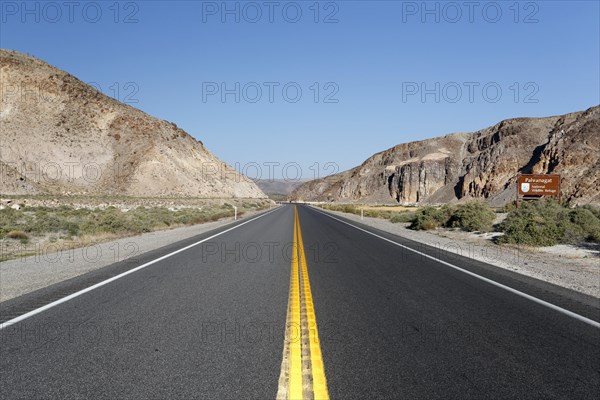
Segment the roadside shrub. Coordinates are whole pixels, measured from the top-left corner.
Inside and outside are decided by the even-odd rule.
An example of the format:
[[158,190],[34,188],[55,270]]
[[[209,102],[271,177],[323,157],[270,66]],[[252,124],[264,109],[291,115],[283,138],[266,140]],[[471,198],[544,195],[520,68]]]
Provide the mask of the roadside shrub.
[[342,211],[346,213],[351,213],[355,214],[360,213],[354,206],[350,205],[345,205],[342,207]]
[[452,213],[446,224],[449,227],[456,227],[469,232],[475,231],[486,232],[491,231],[495,217],[495,212],[485,202],[479,201],[473,201],[458,206]]
[[413,222],[414,219],[416,214],[415,212],[401,212],[399,213],[395,213],[391,216],[390,221],[390,222],[395,223],[409,223]]
[[596,218],[600,219],[600,208],[591,206],[592,205],[585,205],[580,208],[590,211]]
[[[380,218],[385,219],[389,219],[393,214],[392,212],[387,210],[365,209],[363,212],[365,217]],[[360,209],[357,209],[356,213],[360,216]]]
[[600,242],[600,218],[589,208],[577,208],[569,211],[569,223],[566,224],[566,230],[564,234],[564,241],[579,242],[583,240],[595,242]]
[[432,217],[427,215],[421,214],[416,217],[408,228],[415,230],[431,230],[435,229],[439,227],[439,223]]
[[114,209],[116,210],[111,210],[100,216],[100,217],[97,221],[97,226],[100,232],[117,233],[124,231],[126,231],[128,227],[123,214],[120,210]]
[[454,210],[451,206],[445,204],[442,208],[436,208],[431,206],[425,207],[417,211],[408,229],[419,230],[430,230],[435,229],[441,226],[445,226],[449,220]]
[[25,240],[29,239],[29,237],[26,232],[25,232],[21,230],[10,230],[6,235],[7,238],[14,239]]
[[515,200],[511,202],[507,203],[502,207],[501,211],[504,213],[509,213],[517,209]]
[[591,242],[598,243],[600,243],[600,232],[598,231],[594,233],[587,239]]
[[201,214],[198,210],[190,210],[184,209],[186,210],[181,210],[176,213],[173,221],[177,224],[189,225],[190,224],[205,222],[206,220],[205,216]]
[[533,246],[552,246],[558,244],[563,233],[559,226],[558,221],[566,219],[566,210],[563,210],[558,203],[551,201],[533,201],[524,203],[517,209],[511,211],[505,220],[500,226],[501,231],[505,234],[499,238],[499,243],[506,243],[519,244]]
[[[376,210],[363,209],[362,211],[362,215],[365,217],[379,218],[380,217],[380,213]],[[360,216],[361,212],[359,209],[357,212]]]
[[[204,206],[200,208],[191,207],[173,211],[165,207],[145,207],[141,206],[127,211],[111,206],[104,209],[98,208],[92,209],[86,208],[76,209],[70,206],[62,206],[54,208],[46,207],[30,207],[19,210],[8,208],[0,210],[0,238],[5,238],[11,231],[19,231],[30,237],[42,237],[48,234],[55,238],[71,237],[81,235],[89,235],[93,236],[107,234],[126,235],[143,233],[174,226],[189,225],[213,221],[233,215],[233,208],[228,204]],[[239,209],[238,216],[242,216],[245,210]],[[254,206],[259,203],[249,203]]]
[[561,243],[579,243],[586,240],[597,242],[600,237],[600,220],[591,209],[585,207],[570,209],[559,204],[553,200],[543,200],[523,203],[520,208],[510,212],[505,221],[499,227],[505,234],[499,238],[499,243],[510,243],[534,246],[551,246]]

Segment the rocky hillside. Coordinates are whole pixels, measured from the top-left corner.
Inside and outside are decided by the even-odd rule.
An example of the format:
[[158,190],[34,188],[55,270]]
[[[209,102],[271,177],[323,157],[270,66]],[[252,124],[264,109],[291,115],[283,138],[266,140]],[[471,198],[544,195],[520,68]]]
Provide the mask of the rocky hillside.
[[563,178],[563,195],[575,204],[600,203],[600,105],[587,110],[554,117],[540,118],[520,118],[505,120],[494,126],[472,133],[461,133],[415,142],[401,144],[372,156],[361,165],[351,170],[322,179],[309,182],[296,189],[290,197],[296,200],[415,204],[443,203],[466,199],[482,198],[494,205],[501,205],[515,198],[517,173],[550,173],[561,174]]
[[2,86],[0,110],[0,185],[0,194],[117,195],[144,197],[234,197],[261,198],[266,196],[252,181],[240,175],[209,152],[203,145],[173,123],[160,120],[104,95],[71,75],[37,59],[12,51],[0,50],[0,79]]

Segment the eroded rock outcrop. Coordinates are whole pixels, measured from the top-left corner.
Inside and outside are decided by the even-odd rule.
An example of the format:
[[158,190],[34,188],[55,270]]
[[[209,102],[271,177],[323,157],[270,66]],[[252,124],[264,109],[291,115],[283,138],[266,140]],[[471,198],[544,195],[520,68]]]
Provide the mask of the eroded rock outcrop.
[[437,138],[397,145],[392,148],[374,155],[356,168],[322,179],[305,183],[292,193],[291,198],[298,200],[359,202],[415,204],[442,203],[474,198],[482,198],[494,205],[501,205],[515,198],[515,177],[520,173],[557,173],[563,177],[563,195],[575,203],[600,203],[600,107],[594,107],[582,112],[577,112],[555,117],[510,119],[476,132],[452,134]]

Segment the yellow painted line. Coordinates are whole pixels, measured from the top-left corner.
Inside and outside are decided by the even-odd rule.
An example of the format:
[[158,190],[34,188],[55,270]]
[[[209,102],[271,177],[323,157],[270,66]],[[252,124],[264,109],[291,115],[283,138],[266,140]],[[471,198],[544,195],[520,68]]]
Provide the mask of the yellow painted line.
[[328,400],[329,396],[322,354],[320,344],[316,319],[306,260],[298,212],[295,207],[295,219],[297,222],[297,237],[299,249],[300,266],[303,279],[303,287],[304,301],[308,325],[311,367],[314,400]]
[[[300,296],[299,274],[298,253],[298,232],[295,212],[294,225],[294,232],[290,288],[290,317],[288,329],[291,331],[289,378],[289,400],[301,400],[303,397],[302,357],[301,340]],[[292,337],[296,329],[298,333],[298,337]]]
[[282,400],[328,400],[329,397],[315,314],[301,229],[298,211],[294,207],[294,226],[291,267],[290,288],[284,349],[277,399]]

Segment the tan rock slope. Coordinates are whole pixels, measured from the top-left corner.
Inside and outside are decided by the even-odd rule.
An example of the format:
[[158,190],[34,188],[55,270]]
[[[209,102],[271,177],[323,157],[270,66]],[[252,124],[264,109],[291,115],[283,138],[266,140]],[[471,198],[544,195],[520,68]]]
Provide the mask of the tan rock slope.
[[563,179],[562,195],[576,204],[600,204],[600,105],[584,111],[554,117],[540,118],[520,118],[505,120],[491,127],[472,133],[459,133],[421,141],[402,144],[374,155],[356,168],[323,179],[307,182],[292,193],[291,198],[298,200],[414,204],[442,203],[475,198],[485,199],[493,205],[502,205],[516,197],[516,176],[520,173],[560,173]]
[[120,195],[142,197],[233,197],[262,198],[266,196],[252,181],[236,172],[213,155],[198,141],[172,123],[158,119],[104,95],[71,75],[35,58],[14,51],[0,50],[0,81],[2,91],[0,109],[0,194],[103,195]]

